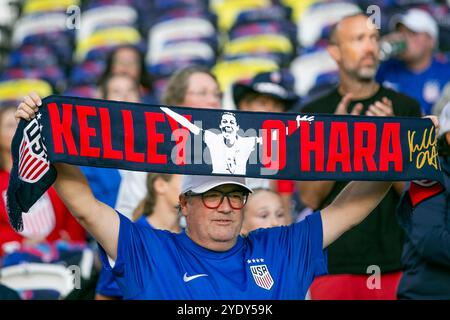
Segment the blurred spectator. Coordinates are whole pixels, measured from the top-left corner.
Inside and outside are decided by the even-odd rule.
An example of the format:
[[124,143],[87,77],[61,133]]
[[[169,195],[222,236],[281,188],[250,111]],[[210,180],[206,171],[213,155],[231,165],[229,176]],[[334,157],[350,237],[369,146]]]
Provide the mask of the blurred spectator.
[[127,75],[139,83],[139,94],[142,98],[141,100],[145,103],[157,103],[152,91],[152,80],[146,69],[144,56],[136,46],[130,45],[122,45],[116,47],[107,58],[105,70],[99,82],[104,83],[106,78],[112,75]]
[[50,188],[27,213],[23,215],[24,228],[22,232],[17,232],[11,227],[6,209],[6,192],[8,185],[10,171],[12,167],[11,144],[17,125],[16,121],[14,117],[15,107],[5,107],[0,110],[0,221],[0,257],[20,249],[22,244],[27,245],[36,245],[43,242],[53,243],[59,240],[64,240],[70,242],[86,243],[86,235],[84,230],[73,217],[64,205],[52,187]]
[[[260,73],[253,77],[249,83],[239,82],[233,84],[232,89],[234,104],[239,110],[257,112],[288,112],[299,102],[300,98],[294,91],[294,76],[287,70],[267,72]],[[266,188],[270,187],[280,193],[283,203],[284,209],[289,216],[288,224],[292,221],[291,216],[291,211],[292,195],[294,191],[294,182],[291,180],[275,180],[247,178],[249,184],[256,187]]]
[[268,189],[263,189],[253,189],[253,193],[249,195],[247,202],[243,210],[244,219],[241,230],[241,234],[245,235],[254,230],[261,228],[268,228],[278,226],[288,225],[291,220],[284,208],[280,195],[272,190]]
[[[100,200],[113,207],[115,206],[121,182],[121,176],[118,169],[112,168],[80,167],[82,171],[85,175],[90,185],[95,196]],[[109,100],[132,102],[139,102],[140,98],[138,85],[134,79],[124,74],[119,75],[111,75],[104,78],[102,80],[99,87],[101,98]]]
[[[180,223],[180,216],[177,209],[178,197],[181,187],[181,176],[177,175],[153,173],[149,173],[146,180],[147,186],[147,194],[133,215],[133,221],[136,221],[136,224],[147,226],[157,229],[166,230],[177,233],[181,232]],[[111,271],[103,267],[101,271],[99,280],[97,284],[97,290],[96,300],[122,299],[122,293],[114,279],[114,276]]]
[[432,110],[432,114],[438,116],[440,115],[442,111],[445,107],[450,101],[450,78],[449,81],[444,87],[441,95],[437,102],[433,105]]
[[[395,208],[399,200],[399,194],[403,189],[403,183],[395,183],[394,188],[390,190],[375,210],[359,225],[350,230],[328,248],[328,265],[330,275],[317,278],[311,287],[311,299],[395,299],[397,286],[400,276],[401,264],[400,260],[404,234],[395,219]],[[420,116],[420,105],[413,99],[379,85],[374,79],[379,61],[379,34],[375,26],[369,26],[371,20],[361,13],[341,19],[332,30],[330,36],[330,43],[327,49],[339,68],[340,81],[337,88],[305,106],[302,111],[306,113],[326,113],[377,116]],[[303,181],[298,184],[301,200],[314,210],[326,207],[348,183],[344,181]],[[367,268],[376,263],[381,269],[382,288],[375,290],[367,289]]]
[[444,86],[450,79],[450,65],[447,59],[444,55],[434,55],[434,50],[438,47],[437,43],[438,39],[438,27],[436,22],[432,16],[423,10],[414,8],[409,10],[395,21],[395,25],[405,44],[406,49],[395,59],[388,60],[381,65],[377,75],[377,81],[388,87],[413,97],[418,100],[425,114],[431,114],[431,109],[433,105],[438,99]]
[[445,191],[413,206],[408,191],[404,194],[397,211],[397,215],[406,235],[402,258],[404,270],[398,289],[398,299],[437,299],[450,300],[450,198],[449,194],[450,180],[450,105],[446,105],[440,117],[440,128],[438,142],[440,161],[445,181]]
[[266,72],[258,74],[247,84],[242,82],[235,83],[232,89],[234,102],[238,109],[244,111],[267,112],[284,112],[288,111],[300,100],[293,90],[294,77],[286,70],[282,71]]
[[[178,71],[170,78],[162,97],[162,104],[167,105],[171,105],[202,108],[210,108],[221,109],[221,94],[217,80],[214,76],[207,68],[200,66],[189,66]],[[145,196],[145,186],[146,172],[127,171],[121,170],[122,180],[115,209],[130,218],[136,207]]]
[[222,109],[222,94],[219,85],[215,76],[210,72],[208,68],[201,66],[189,66],[178,71],[170,78],[165,91],[160,102],[165,105],[180,106],[200,108],[205,108]]

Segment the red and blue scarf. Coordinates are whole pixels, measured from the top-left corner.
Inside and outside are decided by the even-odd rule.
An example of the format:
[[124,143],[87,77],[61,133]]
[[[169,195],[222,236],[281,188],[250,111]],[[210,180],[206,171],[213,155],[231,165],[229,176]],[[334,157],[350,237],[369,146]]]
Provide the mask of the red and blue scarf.
[[442,182],[442,178],[437,150],[435,128],[429,119],[397,117],[346,116],[285,113],[261,113],[175,107],[58,96],[53,95],[45,98],[38,114],[33,120],[20,122],[12,143],[13,163],[7,195],[7,206],[11,224],[17,231],[22,229],[22,212],[26,212],[55,181],[57,173],[52,164],[60,162],[76,165],[106,167],[140,171],[182,174],[211,175],[224,175],[231,174],[257,178],[300,180],[368,180],[391,181],[422,180]]

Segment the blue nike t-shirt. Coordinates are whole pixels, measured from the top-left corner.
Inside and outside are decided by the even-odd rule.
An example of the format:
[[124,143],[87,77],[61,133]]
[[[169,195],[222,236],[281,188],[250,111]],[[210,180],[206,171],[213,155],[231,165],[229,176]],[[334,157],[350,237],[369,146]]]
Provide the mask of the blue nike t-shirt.
[[[96,287],[96,292],[104,296],[117,298],[122,299],[123,297],[122,292],[117,283],[115,277],[110,268],[101,268],[99,276]],[[135,223],[142,226],[146,226],[153,227],[149,223],[146,216],[141,216]]]
[[[285,227],[277,227],[257,230],[244,237],[239,236],[237,242],[230,250],[223,252],[211,251],[196,244],[184,232],[177,234],[133,223],[120,213],[120,227],[117,258],[112,271],[125,299],[150,299],[209,300],[214,299],[225,300],[304,299],[309,286],[315,277],[327,273],[326,251],[322,249],[323,243],[322,222],[320,212],[315,212],[302,221]],[[110,268],[108,258],[104,251],[100,248],[101,258],[106,268]]]
[[408,69],[403,61],[392,59],[381,64],[376,77],[377,81],[385,86],[414,98],[420,103],[424,114],[431,114],[432,110],[432,106],[436,103],[439,98],[446,83],[450,81],[450,64],[446,58],[440,55],[433,57],[431,65],[425,70],[421,72],[414,72]]

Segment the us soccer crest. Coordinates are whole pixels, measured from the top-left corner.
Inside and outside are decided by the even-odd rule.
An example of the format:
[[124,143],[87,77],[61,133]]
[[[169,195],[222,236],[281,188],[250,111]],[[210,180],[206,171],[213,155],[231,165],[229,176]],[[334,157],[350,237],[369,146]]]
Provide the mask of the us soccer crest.
[[274,281],[270,274],[269,270],[267,266],[268,265],[262,264],[264,265],[258,265],[250,266],[250,269],[252,273],[254,279],[257,285],[262,288],[268,290],[270,290],[274,283]]
[[47,173],[50,167],[47,157],[47,151],[45,146],[42,141],[40,130],[40,125],[35,117],[25,128],[23,138],[20,145],[19,158],[19,176],[21,180],[30,183],[34,183]]

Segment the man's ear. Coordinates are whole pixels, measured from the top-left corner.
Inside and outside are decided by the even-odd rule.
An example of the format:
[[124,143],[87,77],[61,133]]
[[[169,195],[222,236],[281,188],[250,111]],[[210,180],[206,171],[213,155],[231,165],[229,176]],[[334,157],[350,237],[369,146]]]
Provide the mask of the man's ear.
[[339,47],[335,44],[330,44],[327,46],[327,50],[330,55],[335,62],[340,62],[341,60],[341,53]]
[[180,204],[181,213],[185,216],[187,216],[187,212],[186,209],[188,200],[186,196],[182,194],[180,195],[179,196],[179,206]]

